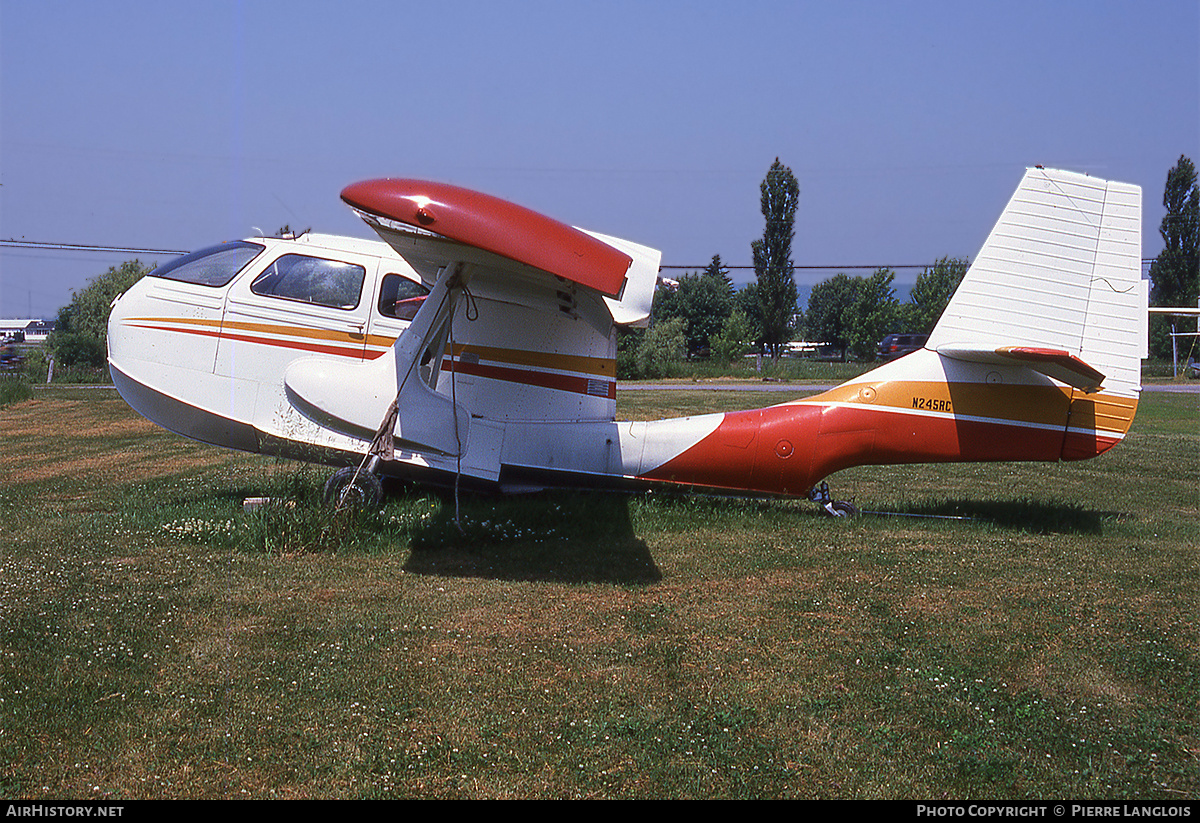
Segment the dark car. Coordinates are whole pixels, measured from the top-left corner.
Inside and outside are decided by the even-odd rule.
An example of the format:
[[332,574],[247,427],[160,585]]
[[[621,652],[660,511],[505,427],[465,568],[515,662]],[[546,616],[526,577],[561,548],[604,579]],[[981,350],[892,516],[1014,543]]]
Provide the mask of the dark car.
[[16,347],[16,337],[7,337],[0,341],[0,373],[14,373],[20,370],[24,362],[24,358]]
[[885,361],[890,361],[922,348],[928,339],[928,335],[920,334],[889,334],[879,344],[877,348],[877,357]]

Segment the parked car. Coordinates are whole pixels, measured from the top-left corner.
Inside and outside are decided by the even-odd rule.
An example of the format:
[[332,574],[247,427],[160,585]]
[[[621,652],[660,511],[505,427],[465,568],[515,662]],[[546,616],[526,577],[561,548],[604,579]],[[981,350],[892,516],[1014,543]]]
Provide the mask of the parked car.
[[25,359],[16,346],[16,338],[13,336],[0,340],[0,373],[10,374],[18,372],[21,368]]
[[928,335],[920,334],[889,334],[877,346],[877,358],[886,361],[893,360],[922,348],[928,339]]

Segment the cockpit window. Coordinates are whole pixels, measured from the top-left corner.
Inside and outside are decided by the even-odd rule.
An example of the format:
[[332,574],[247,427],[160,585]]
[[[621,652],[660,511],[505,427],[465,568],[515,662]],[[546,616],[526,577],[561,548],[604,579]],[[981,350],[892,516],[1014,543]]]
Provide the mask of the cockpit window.
[[390,273],[384,276],[380,291],[378,310],[383,316],[404,320],[412,320],[429,292],[424,286],[398,274]]
[[200,285],[216,287],[225,286],[255,257],[264,250],[264,246],[244,241],[235,241],[207,248],[182,256],[154,269],[150,272],[152,276]]
[[361,266],[325,259],[292,254],[280,256],[251,283],[251,291],[256,294],[316,304],[337,309],[353,309],[358,305],[365,277],[365,269]]

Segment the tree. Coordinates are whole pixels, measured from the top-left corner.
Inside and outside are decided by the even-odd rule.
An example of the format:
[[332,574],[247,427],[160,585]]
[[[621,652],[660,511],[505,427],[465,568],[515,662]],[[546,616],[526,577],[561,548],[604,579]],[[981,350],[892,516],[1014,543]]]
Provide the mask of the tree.
[[737,290],[734,296],[735,311],[741,311],[749,325],[750,337],[757,349],[761,350],[763,339],[761,307],[758,300],[757,283],[751,282]]
[[813,287],[805,317],[805,323],[808,339],[836,347],[861,359],[870,359],[876,345],[883,336],[896,330],[900,324],[901,308],[895,297],[893,285],[894,273],[889,269],[880,269],[868,278],[850,276],[840,273]]
[[894,272],[886,268],[878,270],[868,278],[855,278],[854,298],[844,311],[842,320],[849,349],[858,360],[869,360],[873,358],[877,343],[887,334],[896,331],[899,324],[900,308],[893,289]]
[[[1160,225],[1160,231],[1164,244],[1164,249],[1151,266],[1149,274],[1152,285],[1150,297],[1153,304],[1160,306],[1195,307],[1200,288],[1200,191],[1197,184],[1197,173],[1193,162],[1185,156],[1181,156],[1176,166],[1169,171],[1163,197],[1166,212]],[[1167,332],[1170,320],[1157,317],[1150,336],[1154,355],[1170,357],[1171,345]]]
[[721,363],[729,364],[752,352],[755,347],[754,326],[740,309],[735,309],[725,321],[720,332],[710,337],[710,346],[713,358]]
[[734,308],[734,292],[732,283],[718,255],[714,255],[710,264],[703,272],[686,274],[680,278],[677,288],[671,289],[661,285],[656,293],[653,314],[657,320],[680,318],[683,322],[688,351],[693,355],[708,347],[710,338],[718,333]]
[[833,277],[815,285],[810,293],[807,311],[804,318],[807,338],[814,342],[820,342],[837,348],[845,352],[849,343],[847,331],[844,320],[844,315],[849,306],[856,300],[858,285],[862,278],[852,278],[844,273],[839,273]]
[[643,336],[636,353],[636,364],[638,376],[645,378],[660,378],[670,376],[683,361],[686,348],[686,341],[683,319],[677,317],[652,323]]
[[107,324],[112,301],[153,269],[145,266],[137,260],[130,260],[117,267],[110,267],[107,272],[94,278],[81,290],[72,293],[71,303],[59,309],[55,330],[47,344],[64,364],[81,363],[87,365],[103,365],[106,350]]
[[776,158],[760,186],[761,198],[761,209],[765,219],[764,236],[760,239],[752,242],[753,261],[757,282],[756,294],[758,299],[763,342],[775,360],[779,358],[784,345],[790,341],[796,309],[797,292],[791,256],[791,243],[794,236],[794,217],[798,205],[799,187],[792,171]]
[[927,268],[918,276],[910,293],[909,303],[904,306],[902,331],[927,334],[931,332],[969,268],[967,259],[943,257]]

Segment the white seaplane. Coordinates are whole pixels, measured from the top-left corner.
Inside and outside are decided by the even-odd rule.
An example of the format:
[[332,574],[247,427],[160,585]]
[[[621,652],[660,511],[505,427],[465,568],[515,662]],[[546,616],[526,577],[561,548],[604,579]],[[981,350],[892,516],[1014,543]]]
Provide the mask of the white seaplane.
[[316,235],[241,240],[198,251],[157,268],[114,302],[109,323],[109,367],[120,394],[139,413],[168,430],[219,446],[341,466],[326,486],[327,498],[376,504],[382,475],[510,492],[561,486],[625,489],[667,484],[733,494],[810,497],[834,514],[853,513],[853,506],[829,499],[825,477],[851,466],[932,462],[1077,460],[1100,455],[1124,438],[1136,411],[1146,339],[1147,289],[1140,272],[1141,191],[1135,186],[1040,167],[1029,169],[923,348],[818,395],[759,409],[645,422],[616,421],[617,328],[648,323],[661,253],[635,243],[574,228],[506,201],[450,185],[406,179],[379,179],[350,185],[341,196],[385,242]]

